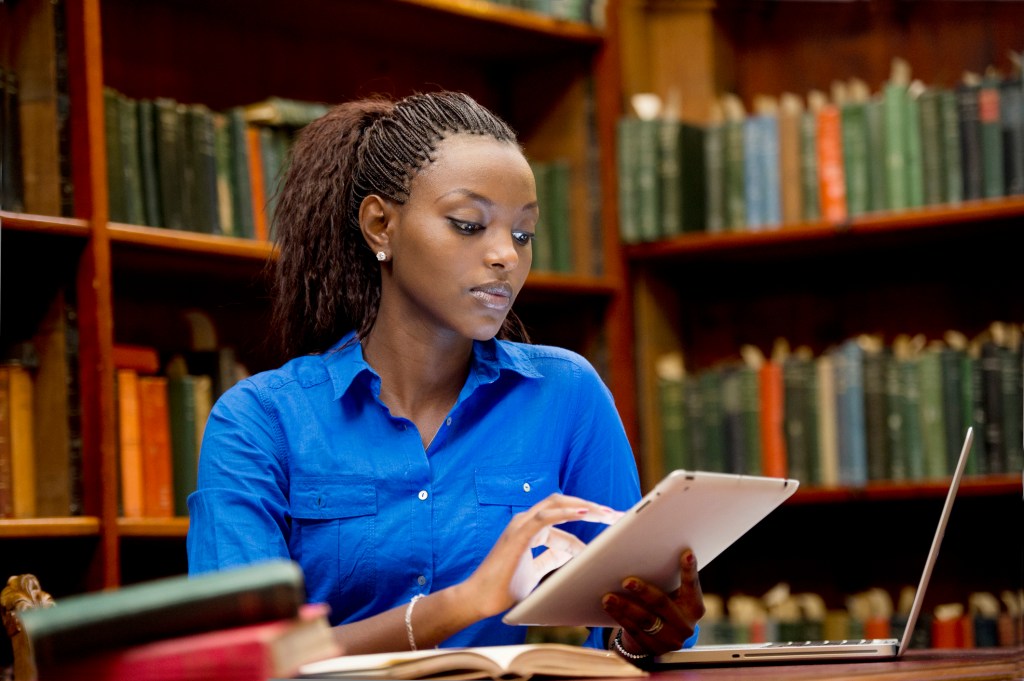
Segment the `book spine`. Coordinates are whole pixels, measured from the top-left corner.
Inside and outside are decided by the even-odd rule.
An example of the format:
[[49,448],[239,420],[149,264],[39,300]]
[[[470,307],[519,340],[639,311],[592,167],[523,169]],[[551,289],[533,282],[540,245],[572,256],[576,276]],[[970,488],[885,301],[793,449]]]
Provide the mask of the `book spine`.
[[801,170],[802,220],[810,222],[819,220],[821,216],[817,143],[818,133],[818,123],[816,113],[807,110],[801,116],[800,134],[801,164]]
[[0,365],[0,518],[8,518],[13,516],[13,484],[10,411],[11,401],[9,371],[8,367]]
[[906,86],[890,83],[885,86],[883,92],[883,104],[886,135],[886,175],[888,183],[887,205],[890,210],[906,210],[910,204],[910,192],[908,186],[907,158],[908,96]]
[[987,79],[978,91],[978,112],[980,127],[981,143],[983,196],[987,198],[997,198],[1005,195],[1003,128],[1001,120],[1000,91],[998,84],[994,79]]
[[869,150],[866,107],[863,102],[844,104],[840,109],[844,171],[849,216],[861,215],[869,211],[870,195],[868,156]]
[[759,384],[761,400],[761,426],[763,474],[772,477],[786,477],[789,469],[785,444],[785,430],[784,415],[785,411],[782,369],[777,362],[769,360],[764,363],[759,371]]
[[930,89],[922,93],[918,99],[919,124],[921,139],[922,197],[923,205],[935,205],[946,202],[945,185],[946,170],[944,161],[941,128],[941,101],[939,91]]
[[12,496],[13,518],[31,518],[37,516],[36,495],[36,464],[34,438],[33,380],[29,370],[22,365],[7,365],[10,400],[10,409],[9,413],[12,483]]
[[1008,78],[1003,83],[1000,90],[1000,117],[1002,125],[1003,137],[1005,184],[1006,195],[1017,195],[1024,194],[1024,82],[1019,78]]
[[907,204],[909,208],[917,208],[924,205],[923,190],[923,175],[922,142],[920,127],[920,111],[919,98],[909,95],[906,100],[906,115],[904,120],[906,127],[904,133],[906,156],[906,174]]
[[964,197],[963,161],[958,99],[955,91],[943,88],[939,93],[940,101],[941,129],[944,167],[945,171],[945,200],[951,204],[960,203]]
[[682,184],[683,140],[683,127],[681,122],[667,119],[659,121],[658,130],[658,172],[661,225],[662,234],[666,237],[671,237],[683,233]]
[[846,486],[855,487],[863,486],[868,479],[864,405],[863,368],[863,353],[855,340],[848,340],[842,344],[835,356],[839,459],[840,482]]
[[931,479],[939,479],[947,476],[947,451],[944,420],[944,404],[942,370],[941,350],[930,348],[924,351],[919,360],[920,396],[921,430],[923,438],[923,447],[925,466],[925,477]]
[[138,101],[136,111],[138,119],[137,123],[140,172],[140,181],[142,189],[144,213],[143,224],[151,226],[163,226],[163,214],[160,202],[160,185],[158,164],[157,133],[154,119],[155,113],[153,100],[144,99]]
[[636,164],[637,217],[639,234],[643,241],[654,241],[662,237],[660,208],[659,157],[659,129],[661,124],[660,120],[639,120],[636,124],[637,166]]
[[763,181],[764,213],[764,224],[770,228],[778,228],[782,222],[780,171],[779,126],[778,116],[773,114],[760,116],[759,125],[761,129],[760,140],[761,152],[759,156],[761,160]]
[[174,516],[175,510],[174,482],[167,379],[161,376],[141,376],[138,384],[139,400],[141,479],[143,494],[142,512],[145,517],[156,518],[169,518]]
[[782,111],[779,117],[779,168],[778,172],[781,189],[781,216],[783,224],[795,224],[801,222],[803,215],[803,185],[801,175],[801,111]]
[[677,469],[687,469],[685,444],[687,435],[687,425],[685,416],[684,395],[684,379],[676,378],[658,377],[658,388],[664,472],[668,472]]
[[638,207],[637,172],[637,136],[638,120],[631,117],[622,117],[618,120],[616,141],[619,211],[619,228],[621,240],[625,243],[638,243],[641,239],[639,226],[637,221]]
[[117,398],[121,515],[126,518],[143,518],[143,467],[141,447],[141,430],[139,398],[139,376],[135,370],[122,368],[116,371]]
[[887,401],[886,378],[889,355],[883,350],[867,351],[863,354],[863,382],[867,455],[867,473],[869,481],[885,480],[890,477],[891,455],[888,445],[887,421],[889,414]]
[[762,116],[752,115],[745,118],[742,125],[743,145],[743,161],[745,224],[748,229],[757,230],[762,229],[767,221],[767,198],[765,194],[766,179],[764,175],[765,165],[762,160],[764,142],[763,137]]
[[843,154],[840,111],[835,105],[825,105],[818,113],[818,130],[817,143],[819,196],[822,218],[830,223],[839,224],[846,221],[848,214],[846,188],[843,165]]
[[884,100],[878,97],[874,97],[865,103],[865,118],[868,137],[867,149],[869,174],[868,181],[869,211],[882,211],[888,209],[886,142]]
[[741,231],[747,226],[746,221],[747,213],[745,191],[744,124],[742,120],[729,120],[724,125],[724,144],[726,227],[728,231]]
[[724,151],[724,128],[722,124],[711,124],[706,127],[704,137],[704,171],[706,204],[707,208],[705,228],[708,233],[720,233],[726,231],[726,185]]
[[983,472],[987,474],[1000,474],[1006,472],[1006,446],[1004,428],[1004,393],[1002,383],[1003,372],[1002,367],[1001,351],[998,345],[990,340],[982,344],[980,365],[985,422],[983,431],[986,459]]
[[959,126],[963,188],[961,197],[966,200],[982,198],[984,191],[981,124],[979,106],[979,87],[964,84],[956,88],[956,97]]

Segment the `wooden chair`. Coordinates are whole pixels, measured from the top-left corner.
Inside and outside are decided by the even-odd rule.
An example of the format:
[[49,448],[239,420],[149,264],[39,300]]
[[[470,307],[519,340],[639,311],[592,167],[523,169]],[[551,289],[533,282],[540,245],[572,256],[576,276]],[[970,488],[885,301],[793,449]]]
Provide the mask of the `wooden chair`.
[[0,594],[0,616],[5,634],[9,638],[13,654],[13,663],[7,667],[0,667],[0,681],[34,681],[38,676],[29,642],[21,626],[19,613],[28,609],[52,607],[55,603],[50,594],[42,590],[37,578],[31,574],[23,574],[10,577]]

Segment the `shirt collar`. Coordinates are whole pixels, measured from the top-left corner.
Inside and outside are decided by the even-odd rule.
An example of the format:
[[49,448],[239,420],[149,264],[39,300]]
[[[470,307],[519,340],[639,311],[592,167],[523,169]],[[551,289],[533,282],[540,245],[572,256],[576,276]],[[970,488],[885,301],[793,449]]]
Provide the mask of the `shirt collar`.
[[[474,341],[470,373],[463,392],[472,391],[476,386],[495,382],[504,370],[515,373],[527,378],[539,378],[543,376],[522,348],[514,343],[492,339],[487,341]],[[338,399],[347,392],[360,376],[364,375],[374,393],[379,395],[380,376],[364,359],[361,344],[357,341],[352,330],[321,356],[334,387],[334,398]]]

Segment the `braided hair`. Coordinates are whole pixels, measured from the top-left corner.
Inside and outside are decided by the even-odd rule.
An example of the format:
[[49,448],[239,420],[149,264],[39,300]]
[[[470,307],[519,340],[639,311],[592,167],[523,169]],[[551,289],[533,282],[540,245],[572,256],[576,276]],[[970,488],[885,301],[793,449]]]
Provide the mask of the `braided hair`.
[[[463,133],[483,135],[518,145],[515,132],[503,121],[466,94],[455,92],[437,92],[412,95],[396,101],[377,96],[340,104],[302,130],[292,148],[290,164],[273,217],[278,251],[274,280],[273,323],[279,334],[280,351],[287,357],[326,351],[345,333],[354,328],[359,339],[365,337],[375,324],[381,295],[380,266],[364,239],[357,220],[363,198],[374,193],[400,204],[407,202],[412,177],[434,160],[438,144],[449,135]],[[510,310],[497,337],[528,341],[526,332],[518,318]]]

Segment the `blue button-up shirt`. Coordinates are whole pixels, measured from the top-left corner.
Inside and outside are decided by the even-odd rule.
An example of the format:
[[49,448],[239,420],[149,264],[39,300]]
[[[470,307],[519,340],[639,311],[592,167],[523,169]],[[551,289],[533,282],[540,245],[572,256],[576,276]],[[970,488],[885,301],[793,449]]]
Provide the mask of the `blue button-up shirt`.
[[[469,375],[454,406],[426,451],[414,423],[392,415],[380,399],[380,377],[363,359],[361,347],[350,335],[325,354],[296,358],[277,370],[257,374],[236,385],[219,399],[208,420],[199,461],[198,490],[189,497],[190,526],[187,543],[191,575],[274,557],[290,557],[304,568],[309,601],[329,603],[333,624],[357,621],[408,602],[413,595],[439,590],[465,580],[482,561],[512,517],[555,491],[625,510],[640,498],[637,467],[610,393],[590,364],[576,353],[552,347],[497,341],[475,342]],[[491,645],[523,642],[526,628],[506,626],[495,616],[454,635],[444,645]],[[588,542],[605,526],[577,521],[562,526]]]

